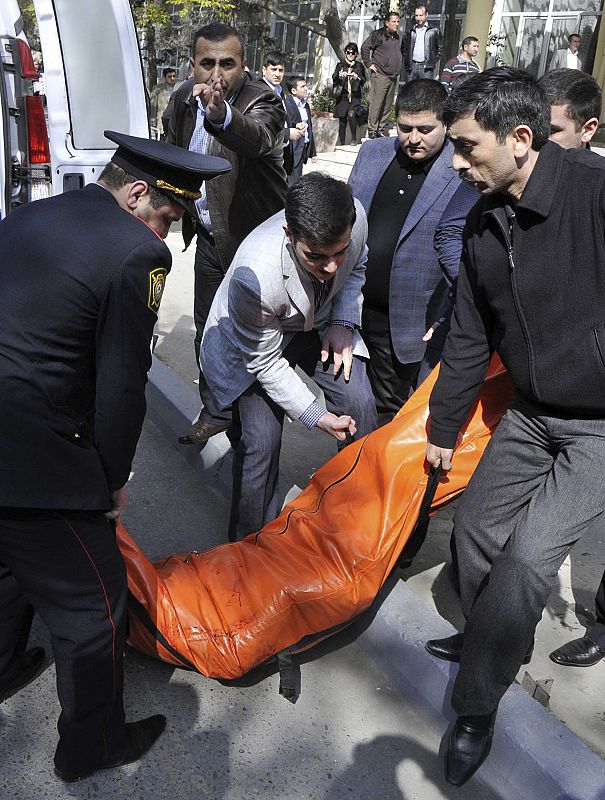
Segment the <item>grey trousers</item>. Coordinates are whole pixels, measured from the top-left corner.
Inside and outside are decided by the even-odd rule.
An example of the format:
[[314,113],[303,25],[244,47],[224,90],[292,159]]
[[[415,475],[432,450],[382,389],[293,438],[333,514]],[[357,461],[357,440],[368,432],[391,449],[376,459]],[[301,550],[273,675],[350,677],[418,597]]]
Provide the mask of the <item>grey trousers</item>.
[[[278,490],[279,459],[285,411],[267,396],[259,383],[255,382],[233,405],[235,421],[229,438],[234,442],[233,483],[229,537],[231,541],[242,539],[249,533],[256,531],[279,514],[281,507],[281,500]],[[376,428],[376,415],[373,396],[363,360],[355,356],[349,382],[344,381],[342,370],[335,378],[331,358],[326,366],[319,360],[320,340],[317,331],[297,333],[284,351],[284,356],[292,366],[297,365],[313,378],[315,382],[324,392],[327,410],[337,415],[348,414],[356,420],[358,437],[364,436]]]
[[535,630],[561,566],[571,547],[605,509],[605,420],[567,419],[534,415],[518,402],[503,417],[461,500],[454,520],[454,534],[459,563],[461,598],[466,621],[463,652],[452,696],[452,706],[459,715],[488,714],[495,710],[502,696],[513,681],[532,642]]
[[388,76],[378,73],[371,74],[371,89],[370,102],[368,114],[368,133],[385,133],[389,128],[388,116],[394,101],[397,79],[397,75],[393,76]]

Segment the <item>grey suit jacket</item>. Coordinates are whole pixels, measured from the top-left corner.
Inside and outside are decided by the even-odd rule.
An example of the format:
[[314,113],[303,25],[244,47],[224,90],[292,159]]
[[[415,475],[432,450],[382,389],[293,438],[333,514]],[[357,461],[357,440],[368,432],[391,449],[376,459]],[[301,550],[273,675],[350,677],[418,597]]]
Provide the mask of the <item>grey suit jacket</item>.
[[[211,306],[201,345],[200,364],[216,402],[226,408],[257,380],[269,396],[293,419],[298,419],[316,398],[283,356],[283,351],[296,332],[317,329],[322,335],[333,319],[348,321],[357,326],[361,325],[362,288],[365,278],[367,223],[363,208],[356,202],[357,216],[347,257],[335,274],[330,291],[323,306],[315,314],[313,284],[298,262],[282,228],[286,220],[282,210],[255,229],[240,246]],[[363,341],[356,330],[354,334],[354,354],[369,357]]]
[[[453,146],[448,141],[442,152],[431,168],[401,229],[393,256],[390,280],[389,301],[389,317],[391,338],[396,356],[401,363],[411,363],[421,361],[427,348],[421,337],[442,315],[447,305],[448,286],[434,246],[434,233],[446,207],[462,181],[452,166]],[[398,140],[386,137],[363,143],[349,179],[354,194],[368,214],[374,196],[383,174],[395,156]]]
[[[560,68],[567,68],[567,58],[568,48],[564,48],[556,51],[553,56],[550,63],[548,71]],[[578,69],[583,70],[583,63],[580,57],[578,55]]]

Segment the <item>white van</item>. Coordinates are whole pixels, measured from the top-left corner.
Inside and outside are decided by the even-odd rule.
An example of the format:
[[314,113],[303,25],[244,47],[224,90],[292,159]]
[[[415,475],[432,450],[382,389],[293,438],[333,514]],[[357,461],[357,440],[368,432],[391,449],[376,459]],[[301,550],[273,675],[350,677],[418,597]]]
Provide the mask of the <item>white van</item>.
[[76,189],[96,180],[100,169],[112,156],[115,146],[103,137],[103,130],[109,129],[144,137],[150,136],[143,71],[132,11],[127,0],[34,0],[44,66],[48,136],[46,141],[42,99],[33,95],[33,82],[37,77],[26,41],[16,0],[0,0],[0,43],[2,52],[0,82],[0,150],[1,183],[0,218],[18,205],[48,193],[51,180],[53,193]]

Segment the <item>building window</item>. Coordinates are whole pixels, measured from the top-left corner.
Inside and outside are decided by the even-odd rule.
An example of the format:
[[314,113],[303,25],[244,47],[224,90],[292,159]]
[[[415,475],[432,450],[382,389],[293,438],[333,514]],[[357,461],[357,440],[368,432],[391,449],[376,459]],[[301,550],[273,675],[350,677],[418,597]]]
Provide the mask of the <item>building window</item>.
[[582,40],[580,52],[584,70],[591,73],[593,67],[603,4],[603,0],[500,0],[496,4],[494,20],[499,39],[492,48],[488,67],[499,63],[516,66],[526,70],[535,77],[539,77],[546,72],[555,51],[567,48],[567,38],[572,33],[580,33]]

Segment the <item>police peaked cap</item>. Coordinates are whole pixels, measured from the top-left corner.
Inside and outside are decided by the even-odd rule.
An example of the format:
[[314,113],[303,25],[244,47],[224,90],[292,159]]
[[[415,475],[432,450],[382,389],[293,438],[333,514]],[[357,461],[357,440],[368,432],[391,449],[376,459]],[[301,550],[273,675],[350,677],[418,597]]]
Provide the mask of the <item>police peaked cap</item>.
[[112,131],[106,130],[104,136],[118,145],[111,161],[128,173],[167,193],[190,213],[194,210],[194,201],[200,197],[200,185],[204,181],[229,172],[231,168],[230,162],[222,158],[195,153],[162,141],[146,139]]

